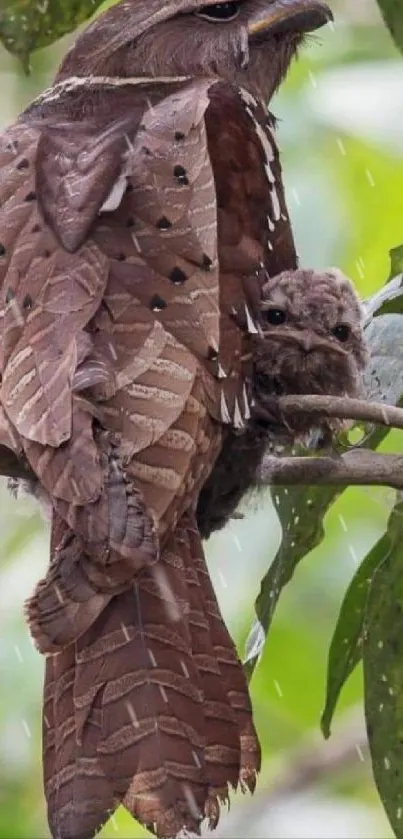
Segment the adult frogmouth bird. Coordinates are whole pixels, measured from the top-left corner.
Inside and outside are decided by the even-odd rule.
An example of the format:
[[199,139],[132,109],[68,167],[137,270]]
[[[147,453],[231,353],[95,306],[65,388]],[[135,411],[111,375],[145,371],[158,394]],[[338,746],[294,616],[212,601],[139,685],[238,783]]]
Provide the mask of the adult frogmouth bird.
[[205,816],[214,827],[230,786],[253,789],[261,758],[247,688],[235,648],[222,620],[206,568],[196,518],[199,493],[214,466],[228,430],[245,431],[250,420],[254,386],[251,353],[261,317],[262,291],[268,277],[296,267],[296,255],[284,197],[273,119],[265,107],[284,76],[304,35],[332,17],[322,0],[236,0],[222,3],[193,0],[126,0],[110,9],[83,32],[64,60],[53,86],[38,98],[2,136],[0,154],[1,411],[0,441],[27,462],[37,478],[34,491],[51,508],[51,566],[27,605],[27,618],[38,648],[47,655],[43,727],[45,787],[51,833],[58,839],[91,838],[120,802],[157,836],[170,837],[184,829],[198,831]]

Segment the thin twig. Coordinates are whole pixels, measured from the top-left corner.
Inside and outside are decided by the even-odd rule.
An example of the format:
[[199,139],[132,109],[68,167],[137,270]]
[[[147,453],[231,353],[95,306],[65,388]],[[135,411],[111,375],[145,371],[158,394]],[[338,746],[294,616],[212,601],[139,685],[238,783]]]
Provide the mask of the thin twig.
[[259,475],[259,484],[264,485],[277,485],[284,486],[301,485],[306,486],[324,484],[328,486],[367,485],[380,485],[389,486],[396,489],[403,489],[403,455],[384,454],[362,449],[355,449],[340,456],[306,457],[285,457],[265,456]]
[[318,413],[334,418],[347,419],[378,424],[396,428],[403,429],[403,409],[398,407],[387,404],[367,401],[348,397],[341,397],[322,395],[307,395],[291,395],[276,397],[275,401],[281,412],[286,414],[309,413]]

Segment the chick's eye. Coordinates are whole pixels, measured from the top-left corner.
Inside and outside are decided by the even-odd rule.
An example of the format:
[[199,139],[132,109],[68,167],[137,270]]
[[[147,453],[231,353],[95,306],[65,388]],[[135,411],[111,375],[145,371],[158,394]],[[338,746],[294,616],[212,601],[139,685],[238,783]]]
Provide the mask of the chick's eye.
[[239,0],[232,0],[232,2],[223,2],[210,5],[201,6],[196,12],[196,15],[212,22],[223,22],[230,21],[236,18],[239,13],[241,4]]
[[286,315],[284,310],[277,308],[270,308],[265,312],[266,319],[270,324],[275,326],[283,324],[286,320]]
[[339,341],[343,343],[347,341],[350,337],[351,331],[350,327],[346,324],[341,323],[336,325],[332,330],[333,336]]

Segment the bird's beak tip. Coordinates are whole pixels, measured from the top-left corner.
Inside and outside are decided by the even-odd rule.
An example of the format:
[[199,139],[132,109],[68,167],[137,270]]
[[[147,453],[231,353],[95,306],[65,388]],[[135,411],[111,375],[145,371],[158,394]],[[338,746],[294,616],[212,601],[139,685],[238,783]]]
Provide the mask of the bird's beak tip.
[[274,0],[274,2],[268,3],[266,9],[250,19],[248,27],[248,33],[250,37],[268,34],[274,34],[285,32],[306,33],[317,29],[329,22],[333,21],[333,13],[323,0]]

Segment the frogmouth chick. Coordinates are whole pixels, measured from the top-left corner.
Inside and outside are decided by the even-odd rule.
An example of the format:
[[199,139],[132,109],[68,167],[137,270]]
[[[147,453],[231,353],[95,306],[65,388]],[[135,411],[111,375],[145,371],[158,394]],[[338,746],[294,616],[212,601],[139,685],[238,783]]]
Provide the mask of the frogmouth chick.
[[268,279],[262,290],[260,330],[253,338],[251,351],[253,364],[251,417],[248,425],[241,434],[229,431],[211,477],[204,486],[199,499],[197,514],[200,531],[205,538],[225,525],[246,493],[258,484],[257,474],[265,452],[270,448],[289,447],[298,442],[307,441],[312,431],[319,432],[320,445],[328,444],[334,431],[342,425],[339,420],[301,412],[292,416],[280,414],[276,396],[291,394],[325,394],[339,396],[360,397],[362,389],[362,374],[367,357],[363,328],[363,316],[357,295],[350,281],[337,268],[320,272],[305,270],[290,270]]
[[307,270],[287,271],[268,280],[263,288],[261,312],[261,335],[256,337],[253,350],[255,375],[253,380],[254,400],[252,411],[252,422],[265,427],[269,438],[284,437],[284,442],[292,443],[312,430],[312,426],[325,432],[340,428],[340,421],[301,413],[287,419],[270,415],[270,406],[274,405],[272,395],[301,394],[319,394],[339,396],[359,397],[362,390],[362,373],[367,356],[362,324],[362,313],[359,301],[351,282],[336,268],[322,272]]

